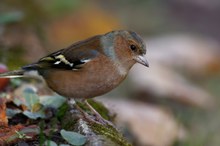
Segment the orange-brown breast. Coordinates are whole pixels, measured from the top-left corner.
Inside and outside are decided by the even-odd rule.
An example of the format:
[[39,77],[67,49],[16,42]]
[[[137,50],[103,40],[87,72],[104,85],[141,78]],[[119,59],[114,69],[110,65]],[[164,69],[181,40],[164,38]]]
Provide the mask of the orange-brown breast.
[[75,70],[66,71],[62,70],[57,70],[49,71],[46,77],[46,81],[49,87],[57,93],[66,97],[79,98],[90,98],[104,94],[108,92],[114,88],[122,81],[123,81],[126,76],[126,74],[119,74],[117,66],[109,59],[105,56],[100,54],[100,56],[93,60],[85,64],[81,69]]

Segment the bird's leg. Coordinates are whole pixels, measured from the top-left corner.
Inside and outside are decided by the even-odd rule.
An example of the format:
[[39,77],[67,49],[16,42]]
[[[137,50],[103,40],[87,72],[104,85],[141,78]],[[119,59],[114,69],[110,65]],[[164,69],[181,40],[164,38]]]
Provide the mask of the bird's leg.
[[90,118],[88,114],[79,107],[74,99],[71,98],[68,102],[69,105],[72,110],[74,106],[81,114],[82,114],[83,118],[91,122],[96,122],[94,120]]
[[89,104],[87,100],[84,100],[84,101],[88,108],[92,111],[99,123],[106,125],[109,125],[115,128],[115,126],[109,121],[103,118],[93,107]]
[[86,113],[79,107],[74,99],[71,98],[68,100],[68,104],[71,109],[71,110],[75,107],[81,114],[82,112],[82,114],[85,118]]
[[84,102],[88,108],[92,111],[95,116],[96,119],[92,119],[85,111],[78,106],[75,100],[71,98],[68,102],[69,105],[72,110],[74,107],[82,114],[83,118],[89,122],[96,123],[98,124],[109,125],[115,128],[116,129],[114,125],[110,122],[104,119],[93,107],[89,104],[87,100],[84,100]]

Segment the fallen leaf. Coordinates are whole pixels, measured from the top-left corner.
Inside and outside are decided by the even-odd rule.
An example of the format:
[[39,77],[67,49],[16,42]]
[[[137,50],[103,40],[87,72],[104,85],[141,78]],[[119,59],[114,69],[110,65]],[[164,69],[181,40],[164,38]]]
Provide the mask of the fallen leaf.
[[34,111],[35,111],[34,108],[38,103],[39,105],[39,97],[36,93],[32,88],[25,88],[23,92],[23,96],[26,102],[24,103],[28,108],[29,110]]
[[[44,143],[45,146],[57,146],[57,145],[54,141],[48,140],[47,139]],[[59,146],[60,146],[60,145],[59,144]]]
[[[26,110],[27,108],[31,110],[33,103],[38,103],[36,102],[40,100],[39,99],[36,94],[36,92],[37,88],[31,84],[21,84],[13,93],[14,96],[13,103],[18,106],[24,105],[26,108],[23,109]],[[32,98],[34,99],[31,99]]]
[[15,144],[22,140],[22,141],[25,140],[32,140],[36,138],[34,137],[40,133],[39,127],[35,125],[30,125],[32,126],[25,127],[22,125],[14,125],[16,126],[6,127],[1,127],[0,132],[0,145],[4,145]]
[[62,129],[60,132],[63,138],[69,143],[73,145],[77,145],[80,146],[84,144],[85,144],[86,140],[86,137],[78,133],[70,131],[65,131],[67,130]]
[[13,109],[7,108],[6,110],[6,114],[9,119],[16,115],[17,114],[21,113],[22,111],[19,109]]
[[0,98],[0,125],[3,126],[1,125],[7,126],[8,124],[8,120],[6,114],[6,99],[4,98]]
[[46,95],[38,97],[40,98],[40,103],[45,107],[54,107],[52,108],[58,109],[66,100],[67,99],[59,95],[56,94],[52,96]]
[[44,118],[46,117],[44,111],[43,110],[36,112],[34,112],[28,111],[27,110],[23,112],[24,115],[31,119]]

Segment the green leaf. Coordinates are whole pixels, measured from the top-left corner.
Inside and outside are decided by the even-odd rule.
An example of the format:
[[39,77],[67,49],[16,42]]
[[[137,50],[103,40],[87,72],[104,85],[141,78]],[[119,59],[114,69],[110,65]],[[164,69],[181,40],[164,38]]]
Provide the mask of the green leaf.
[[45,146],[57,146],[57,145],[54,141],[48,140],[47,139],[44,143]]
[[24,88],[23,95],[26,102],[25,101],[25,105],[29,108],[27,109],[32,110],[33,108],[36,104],[39,104],[39,100],[40,101],[38,96],[35,91],[31,88],[26,88],[25,90]]
[[67,130],[62,129],[60,132],[63,138],[69,143],[73,145],[81,146],[81,145],[85,144],[86,141],[86,137],[78,133],[70,131],[65,131]]
[[23,112],[21,110],[17,109],[13,109],[7,108],[6,111],[7,118],[9,118],[9,119],[16,115],[17,114]]
[[71,145],[65,144],[61,144],[58,146],[69,146]]
[[61,96],[56,94],[57,95],[51,96],[40,96],[40,103],[46,107],[52,107],[56,109],[60,107],[66,100],[65,98]]
[[35,112],[27,111],[27,110],[23,112],[24,115],[31,119],[44,118],[46,117],[44,113],[42,112],[44,111]]
[[22,83],[21,79],[15,78],[11,78],[10,81],[10,85],[15,88],[20,86]]
[[25,100],[23,97],[16,96],[13,100],[13,103],[18,106],[22,105],[23,104],[24,106]]

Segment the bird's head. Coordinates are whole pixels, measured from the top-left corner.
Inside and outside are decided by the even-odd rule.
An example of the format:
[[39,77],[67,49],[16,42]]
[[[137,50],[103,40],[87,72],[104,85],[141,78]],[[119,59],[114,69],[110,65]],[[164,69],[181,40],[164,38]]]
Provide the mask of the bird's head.
[[136,33],[132,31],[122,30],[117,30],[119,31],[114,31],[107,33],[104,35],[105,45],[104,49],[111,58],[117,60],[121,63],[127,65],[128,67],[132,67],[135,63],[139,63],[147,67],[149,67],[149,65],[147,61],[144,56],[146,53],[146,46],[142,38]]

